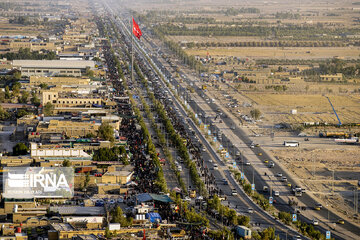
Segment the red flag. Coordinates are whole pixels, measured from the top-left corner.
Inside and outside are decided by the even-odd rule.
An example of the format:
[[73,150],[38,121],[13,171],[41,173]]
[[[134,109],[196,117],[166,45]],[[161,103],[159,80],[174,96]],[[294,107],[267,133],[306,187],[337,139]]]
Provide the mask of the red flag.
[[133,22],[133,33],[140,41],[140,37],[142,36],[142,33],[138,25],[135,21],[134,18],[132,18]]

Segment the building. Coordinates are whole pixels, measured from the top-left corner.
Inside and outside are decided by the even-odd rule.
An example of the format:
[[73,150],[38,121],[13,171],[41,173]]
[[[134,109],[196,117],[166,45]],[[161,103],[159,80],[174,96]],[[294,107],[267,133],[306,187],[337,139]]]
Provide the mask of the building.
[[338,73],[334,75],[320,75],[320,79],[321,81],[325,81],[336,82],[343,81],[343,75],[342,73]]
[[37,86],[41,84],[46,84],[50,86],[69,85],[89,85],[91,79],[87,78],[65,77],[57,77],[37,76],[30,76],[30,80],[29,82],[30,86]]
[[79,60],[81,61],[73,60],[75,61],[59,60],[13,60],[13,67],[20,69],[23,76],[77,76],[79,77],[86,73],[87,68],[93,69],[95,66],[95,61],[87,61]]
[[31,142],[30,144],[31,156],[33,158],[37,157],[35,158],[42,157],[40,158],[49,157],[75,157],[86,158],[90,157],[83,149],[79,148],[67,148],[56,145],[50,145],[46,146],[40,145],[36,143]]
[[65,135],[69,137],[80,137],[85,136],[89,134],[97,135],[97,132],[101,124],[94,121],[67,121],[51,120],[48,122],[40,122],[38,126],[37,127],[36,132],[40,134],[55,133],[59,133]]
[[95,104],[98,105],[102,105],[103,102],[101,97],[100,96],[87,94],[88,95],[79,94],[67,93],[55,91],[43,91],[42,94],[42,104],[44,105],[49,102],[56,105],[60,107],[69,107],[80,106],[91,105]]

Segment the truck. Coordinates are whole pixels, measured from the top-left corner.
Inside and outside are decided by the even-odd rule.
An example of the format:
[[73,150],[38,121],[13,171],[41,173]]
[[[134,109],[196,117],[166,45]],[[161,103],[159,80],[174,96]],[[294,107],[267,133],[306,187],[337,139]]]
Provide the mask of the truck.
[[245,239],[251,239],[251,229],[248,228],[244,226],[239,225],[235,227],[235,232],[238,237],[241,237]]
[[292,190],[295,196],[300,197],[301,197],[303,192],[301,187],[297,186],[295,186]]
[[300,145],[298,141],[290,140],[292,141],[284,141],[283,145],[286,147],[299,147],[299,145]]

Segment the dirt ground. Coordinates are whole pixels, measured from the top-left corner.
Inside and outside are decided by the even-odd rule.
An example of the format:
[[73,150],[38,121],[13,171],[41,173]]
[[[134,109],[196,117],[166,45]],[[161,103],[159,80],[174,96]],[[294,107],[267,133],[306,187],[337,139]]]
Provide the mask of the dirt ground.
[[[354,208],[354,189],[356,189],[360,174],[360,150],[359,146],[341,145],[335,149],[311,149],[307,148],[303,149],[299,148],[295,149],[277,150],[272,151],[275,157],[295,176],[301,179],[302,184],[326,205],[327,204],[335,209],[340,213],[353,220]],[[334,189],[334,194],[331,193]],[[333,182],[333,175],[335,180]]]
[[324,47],[283,47],[285,48],[277,47],[234,47],[222,48],[219,47],[215,48],[189,49],[184,50],[190,55],[205,57],[208,53],[212,56],[232,56],[245,58],[262,59],[319,59],[332,58],[340,56],[344,59],[358,59],[360,54],[360,47],[334,47],[330,48]]
[[[320,94],[283,94],[261,93],[256,94],[252,93],[253,94],[246,94],[248,98],[252,99],[262,111],[267,119],[275,122],[276,123],[283,122],[292,123],[315,122],[324,122],[336,124],[338,122],[329,102],[325,97]],[[343,123],[357,123],[360,118],[360,103],[358,99],[348,95],[328,95],[340,118]],[[298,114],[290,114],[291,109],[296,109]]]

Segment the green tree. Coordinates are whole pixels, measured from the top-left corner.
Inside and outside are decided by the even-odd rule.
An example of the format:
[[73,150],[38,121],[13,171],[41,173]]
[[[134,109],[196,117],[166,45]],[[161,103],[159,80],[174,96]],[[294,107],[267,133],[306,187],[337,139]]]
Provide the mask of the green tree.
[[107,140],[113,142],[115,141],[113,134],[114,134],[114,130],[112,126],[109,123],[105,122],[104,123],[103,122],[99,128],[98,133],[99,137],[105,140]]
[[111,234],[109,228],[110,227],[106,227],[105,232],[105,237],[106,239],[110,239],[111,238]]
[[37,96],[35,92],[32,92],[32,98],[30,100],[32,104],[38,107],[39,105],[40,107],[40,103],[41,103],[39,98]]
[[87,188],[90,181],[90,174],[88,171],[85,176],[84,185],[85,190]]
[[42,83],[38,86],[42,89],[47,89],[48,87],[49,86],[45,83]]
[[0,120],[8,120],[10,118],[10,114],[0,106]]
[[15,84],[13,84],[12,88],[13,96],[16,97],[20,94],[20,92],[21,84],[19,82],[15,82]]
[[120,223],[120,226],[125,227],[131,226],[133,221],[134,220],[130,217],[127,218],[123,213],[122,209],[119,206],[112,210],[110,214],[112,219],[111,218],[111,222],[116,223]]
[[49,116],[53,114],[54,106],[49,102],[43,107],[43,111],[46,116]]
[[101,59],[98,57],[94,57],[92,60],[92,61],[101,62]]
[[11,99],[12,95],[10,91],[9,86],[6,86],[5,89],[5,98],[7,99]]
[[0,92],[0,103],[4,103],[5,101],[5,93],[4,92]]
[[21,72],[20,71],[16,71],[13,75],[14,79],[19,80],[21,79]]
[[71,164],[70,160],[66,159],[64,161],[63,159],[62,166],[65,167],[70,167],[71,165]]
[[27,154],[29,149],[28,148],[24,143],[17,143],[13,148],[13,154],[14,156],[25,155]]
[[88,67],[87,66],[85,75],[89,77],[94,77],[94,71],[92,70]]
[[19,102],[22,103],[27,103],[29,95],[30,95],[29,92],[23,90],[22,92],[21,90],[21,97],[19,98]]
[[29,114],[29,112],[25,111],[27,110],[21,109],[17,111],[16,116],[18,118],[20,118]]
[[261,114],[261,113],[259,109],[254,109],[250,111],[251,117],[255,119],[256,120],[258,120],[260,118]]

